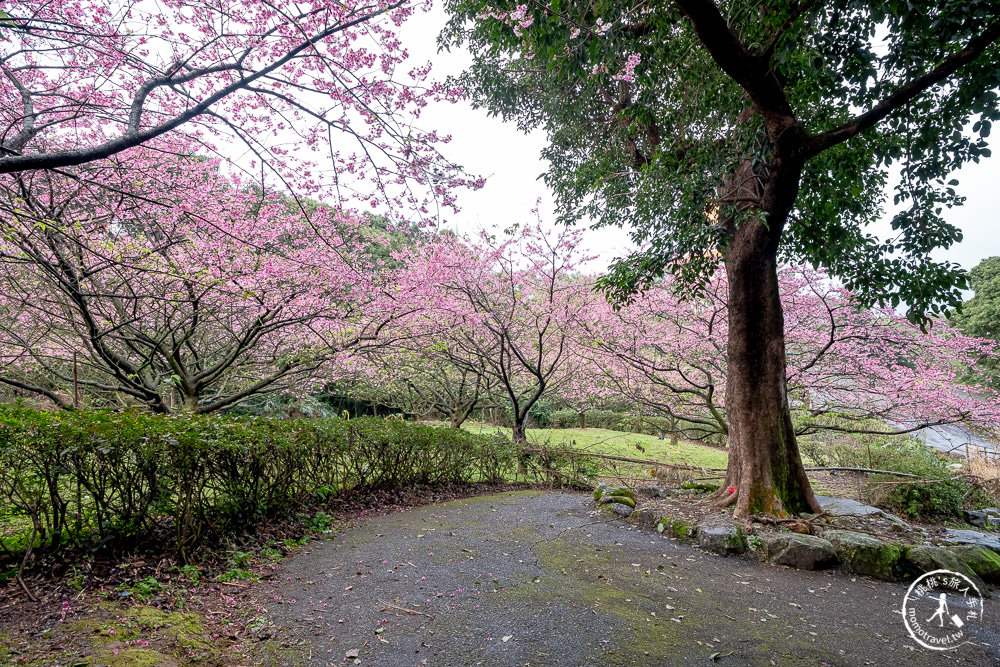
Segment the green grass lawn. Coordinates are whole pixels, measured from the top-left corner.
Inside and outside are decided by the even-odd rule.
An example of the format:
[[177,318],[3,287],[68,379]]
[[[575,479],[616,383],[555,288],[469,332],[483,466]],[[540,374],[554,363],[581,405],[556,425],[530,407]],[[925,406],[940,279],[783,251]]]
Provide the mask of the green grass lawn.
[[[653,460],[668,463],[698,466],[708,468],[725,468],[728,460],[727,451],[683,440],[672,446],[669,440],[660,440],[654,436],[592,428],[579,429],[529,429],[527,435],[529,442],[552,447],[562,447],[602,454],[606,454]],[[463,427],[474,433],[492,433],[498,430],[509,436],[511,430],[481,423],[469,422]],[[638,449],[637,445],[642,447],[645,451]]]

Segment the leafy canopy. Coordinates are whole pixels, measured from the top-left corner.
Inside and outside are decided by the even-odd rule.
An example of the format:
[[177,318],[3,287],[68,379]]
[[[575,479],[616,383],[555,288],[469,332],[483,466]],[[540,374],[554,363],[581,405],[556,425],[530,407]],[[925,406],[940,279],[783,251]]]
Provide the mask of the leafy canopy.
[[[722,71],[676,5],[692,3],[579,2],[564,0],[522,5],[508,1],[447,0],[453,18],[441,39],[443,46],[467,45],[475,61],[462,80],[477,104],[527,130],[543,127],[549,139],[543,154],[551,165],[543,178],[556,194],[563,223],[592,219],[598,225],[628,228],[641,250],[615,264],[604,284],[611,294],[624,299],[665,273],[676,274],[689,291],[706,284],[730,238],[723,220],[768,223],[766,210],[740,192],[758,190],[775,156],[764,122],[744,88]],[[866,303],[909,304],[914,320],[960,302],[966,275],[956,264],[931,259],[931,252],[962,240],[961,230],[943,218],[944,210],[963,203],[950,173],[991,154],[986,142],[999,115],[1000,50],[994,40],[970,63],[894,110],[881,122],[808,158],[778,251],[781,260],[818,266],[837,276]],[[997,28],[1000,10],[995,0],[805,2],[730,0],[714,3],[739,40],[767,63],[802,129],[812,138],[839,129]],[[893,213],[891,238],[880,239],[867,229],[889,209]],[[882,194],[892,184],[892,202]]]
[[[970,287],[974,292],[974,296],[963,304],[961,310],[951,315],[956,327],[966,335],[996,341],[1000,346],[1000,257],[994,256],[985,259],[969,272]],[[978,361],[969,379],[976,380],[976,374],[980,375],[995,388],[1000,388],[1000,364],[994,356],[983,355]]]

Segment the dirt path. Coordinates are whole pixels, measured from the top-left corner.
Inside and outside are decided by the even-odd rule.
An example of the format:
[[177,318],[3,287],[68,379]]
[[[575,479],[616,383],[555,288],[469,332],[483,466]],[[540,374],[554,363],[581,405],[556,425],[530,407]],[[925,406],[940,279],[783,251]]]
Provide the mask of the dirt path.
[[276,580],[259,584],[251,591],[274,625],[255,660],[277,664],[322,665],[352,663],[355,652],[363,665],[668,665],[678,664],[765,665],[887,665],[1000,664],[1000,604],[987,600],[985,628],[979,628],[975,642],[944,653],[923,649],[907,637],[899,612],[906,586],[830,573],[813,573],[764,566],[748,560],[711,556],[692,547],[593,513],[588,496],[562,493],[515,492],[432,505],[372,520],[281,564]]

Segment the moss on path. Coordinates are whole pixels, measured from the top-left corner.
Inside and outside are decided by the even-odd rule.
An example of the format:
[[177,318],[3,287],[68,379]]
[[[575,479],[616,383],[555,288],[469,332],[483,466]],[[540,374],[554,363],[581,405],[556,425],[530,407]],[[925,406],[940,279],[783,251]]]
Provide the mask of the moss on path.
[[920,648],[908,638],[898,613],[906,587],[830,573],[800,572],[707,555],[684,543],[630,527],[595,513],[587,495],[526,492],[482,497],[429,506],[373,520],[280,565],[278,578],[258,584],[253,592],[272,624],[267,641],[258,643],[254,661],[273,664],[331,664],[357,652],[362,664],[391,665],[633,665],[698,663],[783,665],[882,664],[941,665],[953,660],[996,665],[990,646],[969,645],[943,655]]

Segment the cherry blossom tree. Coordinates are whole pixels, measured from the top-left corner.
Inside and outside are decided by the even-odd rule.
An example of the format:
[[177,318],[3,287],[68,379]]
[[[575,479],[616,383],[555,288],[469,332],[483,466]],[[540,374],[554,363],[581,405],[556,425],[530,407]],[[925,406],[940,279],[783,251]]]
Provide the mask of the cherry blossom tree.
[[[561,379],[551,392],[554,402],[563,409],[575,411],[578,428],[587,428],[586,412],[622,402],[623,395],[609,374],[602,373],[595,362],[595,356],[590,348],[583,347],[583,343],[593,344],[583,333],[587,324],[583,317],[577,321],[574,334],[569,341],[568,360],[561,374]],[[587,309],[601,309],[599,304],[588,304]],[[595,293],[591,298],[596,301],[603,298]]]
[[305,392],[328,361],[378,343],[387,326],[409,313],[409,287],[395,280],[396,272],[368,248],[377,238],[358,244],[363,221],[319,204],[304,208],[285,197],[251,187],[220,174],[216,162],[182,160],[141,147],[83,167],[87,178],[67,177],[48,169],[7,176],[12,187],[0,189],[0,206],[7,230],[0,243],[0,308],[5,316],[0,327],[0,383],[43,395],[64,406],[80,389],[99,403],[123,398],[158,411],[208,412],[226,408],[259,393],[280,390]]
[[436,286],[437,300],[426,308],[428,326],[424,333],[429,345],[446,345],[452,357],[465,359],[483,369],[509,404],[513,422],[513,437],[516,442],[525,442],[530,410],[540,398],[563,379],[569,357],[569,345],[582,312],[593,299],[592,287],[577,274],[581,264],[590,259],[582,254],[580,233],[564,229],[556,234],[547,233],[538,225],[510,230],[511,239],[496,239],[485,235],[477,244],[444,235],[407,260],[411,271],[421,276],[422,283]]
[[433,215],[435,206],[452,205],[455,185],[479,185],[441,157],[436,146],[448,137],[415,126],[421,110],[432,101],[455,101],[463,92],[429,80],[430,64],[406,65],[407,53],[395,31],[419,6],[406,0],[307,0],[290,4],[247,0],[163,0],[156,2],[113,0],[0,0],[0,175],[48,168],[74,174],[73,167],[104,159],[140,145],[157,142],[161,149],[231,159],[236,167],[289,188],[298,195],[315,197],[342,208],[350,201],[402,204],[424,216]]
[[[1000,404],[996,390],[984,384],[964,382],[967,370],[982,358],[996,358],[999,350],[994,342],[964,335],[942,318],[936,318],[926,332],[889,307],[867,309],[859,307],[858,300],[847,288],[833,286],[827,274],[800,267],[785,267],[779,274],[785,316],[788,363],[787,384],[798,436],[825,430],[871,433],[900,434],[942,424],[964,422],[992,432],[1000,425]],[[824,415],[837,417],[832,421],[823,419]],[[871,422],[884,425],[873,430]]]
[[[986,386],[962,384],[964,370],[984,356],[997,356],[994,342],[964,336],[940,320],[926,333],[890,308],[863,309],[848,289],[835,286],[825,273],[801,267],[782,267],[778,276],[786,322],[787,390],[796,436],[831,430],[859,433],[901,434],[940,424],[966,422],[991,431],[1000,424],[997,392]],[[629,399],[646,412],[676,419],[684,436],[698,438],[729,434],[724,390],[728,374],[726,276],[720,271],[698,298],[681,300],[667,279],[619,310],[605,304],[589,310],[582,349],[589,350],[593,364]]]
[[606,302],[593,309],[582,330],[584,337],[581,346],[596,371],[603,375],[623,397],[644,413],[669,418],[682,436],[697,439],[729,435],[723,397],[726,374],[726,306],[723,280],[713,281],[698,299],[680,300],[671,289],[670,281],[666,280],[618,310]]
[[[965,164],[990,156],[988,140],[999,113],[996,72],[1000,66],[1000,4],[991,0],[882,2],[702,0],[525,3],[520,0],[445,0],[453,17],[441,41],[470,48],[474,61],[463,80],[476,103],[529,131],[547,135],[545,180],[554,190],[562,222],[590,221],[628,230],[639,251],[614,263],[601,285],[616,299],[627,299],[663,276],[672,273],[687,292],[699,292],[722,264],[728,272],[727,411],[731,452],[726,484],[713,500],[743,516],[759,512],[780,516],[819,511],[797,447],[786,388],[787,366],[777,268],[788,261],[821,267],[844,282],[867,305],[907,305],[912,321],[925,323],[961,302],[965,271],[933,253],[961,240],[961,230],[944,218],[946,209],[962,204],[953,173]],[[867,227],[887,214],[893,218],[889,238],[871,233]],[[891,203],[882,193],[895,180]]]
[[[409,322],[405,328],[411,332],[417,329],[422,333],[412,336],[397,336],[393,346],[377,348],[368,360],[358,388],[351,395],[362,395],[376,403],[391,406],[406,413],[427,417],[444,417],[452,428],[460,428],[475,411],[498,406],[494,395],[496,382],[479,358],[465,356],[447,337],[434,340],[433,330],[424,323],[414,326]],[[421,320],[421,314],[416,314],[413,320]]]

